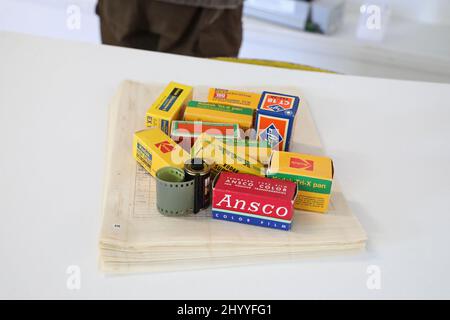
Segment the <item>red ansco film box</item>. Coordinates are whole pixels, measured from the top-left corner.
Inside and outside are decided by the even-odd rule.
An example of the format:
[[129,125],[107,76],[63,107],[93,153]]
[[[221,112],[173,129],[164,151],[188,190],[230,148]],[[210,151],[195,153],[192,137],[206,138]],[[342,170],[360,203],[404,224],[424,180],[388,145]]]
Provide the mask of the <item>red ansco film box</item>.
[[293,205],[297,192],[297,188],[296,183],[290,181],[260,177],[248,174],[226,172],[222,172],[216,180],[213,187],[212,216],[215,219],[225,220],[235,222],[278,229],[285,230],[290,229],[294,213],[294,209]]

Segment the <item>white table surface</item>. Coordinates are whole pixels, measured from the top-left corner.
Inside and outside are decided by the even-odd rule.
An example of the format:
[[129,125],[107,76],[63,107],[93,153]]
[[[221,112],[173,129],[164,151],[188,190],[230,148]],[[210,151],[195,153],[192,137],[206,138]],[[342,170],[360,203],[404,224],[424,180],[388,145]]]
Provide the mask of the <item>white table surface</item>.
[[313,66],[342,73],[394,79],[419,80],[446,83],[450,83],[450,43],[448,35],[450,31],[450,26],[423,24],[398,17],[391,17],[384,40],[380,42],[362,41],[355,36],[359,17],[359,3],[357,13],[347,12],[344,16],[343,24],[334,34],[327,36],[320,34],[296,30],[253,18],[249,17],[244,18],[244,40],[239,57],[281,60]]
[[[0,298],[256,298],[450,298],[450,207],[450,85],[356,77],[295,71],[221,62],[112,47],[52,40],[10,33],[0,33],[0,287]],[[368,251],[356,255],[320,258],[283,264],[278,263],[247,267],[112,277],[102,276],[97,267],[97,247],[104,172],[107,104],[122,79],[165,83],[171,80],[197,85],[257,85],[278,86],[295,85],[302,89],[311,108],[327,152],[335,160],[336,174],[352,207],[369,235]],[[69,265],[80,266],[81,286],[79,290],[69,290],[66,285]],[[367,267],[377,265],[381,272],[381,289],[367,288]]]

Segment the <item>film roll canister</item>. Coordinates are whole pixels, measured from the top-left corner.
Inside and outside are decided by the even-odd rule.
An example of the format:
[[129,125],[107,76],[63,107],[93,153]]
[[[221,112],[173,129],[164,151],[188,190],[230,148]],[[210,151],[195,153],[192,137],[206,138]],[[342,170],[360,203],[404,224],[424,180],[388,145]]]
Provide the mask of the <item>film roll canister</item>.
[[185,162],[184,173],[185,171],[185,181],[194,181],[194,201],[193,212],[197,214],[200,210],[205,209],[210,205],[211,199],[211,186],[210,171],[210,167],[203,159],[199,158],[193,158]]
[[184,182],[185,176],[184,172],[182,169],[171,167],[163,167],[156,172],[156,182],[157,208],[160,213],[164,215],[184,215],[192,212],[194,205],[194,192],[195,184],[193,180]]

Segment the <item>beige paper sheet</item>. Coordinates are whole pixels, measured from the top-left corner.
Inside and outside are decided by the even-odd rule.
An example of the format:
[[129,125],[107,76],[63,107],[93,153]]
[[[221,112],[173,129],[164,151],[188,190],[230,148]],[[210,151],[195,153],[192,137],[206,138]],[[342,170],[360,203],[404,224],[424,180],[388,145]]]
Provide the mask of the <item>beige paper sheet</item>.
[[[108,273],[178,270],[249,264],[276,261],[314,255],[320,252],[324,254],[363,249],[367,238],[365,232],[348,206],[337,181],[333,182],[333,190],[329,213],[323,214],[296,211],[291,231],[283,231],[216,220],[210,218],[210,210],[206,210],[196,215],[181,217],[167,217],[158,213],[155,204],[155,180],[138,165],[131,155],[133,132],[144,128],[144,117],[147,107],[163,90],[165,84],[143,84],[125,80],[120,86],[110,105],[103,218],[99,242],[100,250],[100,269]],[[323,153],[320,139],[308,106],[303,98],[297,116],[292,147],[293,151],[319,154]],[[194,91],[194,99],[206,100],[207,88],[197,86]],[[301,92],[294,88],[264,88],[267,90],[284,92],[302,96]],[[261,88],[236,88],[246,90],[261,91]]]

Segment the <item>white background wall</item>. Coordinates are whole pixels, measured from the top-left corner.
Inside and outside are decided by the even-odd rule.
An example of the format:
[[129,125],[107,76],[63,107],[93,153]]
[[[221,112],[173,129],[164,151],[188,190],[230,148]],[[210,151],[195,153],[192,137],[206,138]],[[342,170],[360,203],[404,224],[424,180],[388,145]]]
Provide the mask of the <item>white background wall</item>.
[[[387,3],[391,8],[396,16],[416,21],[421,23],[436,24],[443,24],[450,25],[450,0],[377,0]],[[349,6],[356,8],[363,2],[369,3],[374,1],[366,0],[368,1],[360,0],[346,0]]]
[[[327,36],[297,31],[252,19],[246,19],[245,30],[245,40],[241,49],[241,57],[275,59],[316,66],[346,74],[388,78],[442,82],[450,83],[450,25],[440,22],[446,14],[423,14],[427,12],[436,12],[436,5],[443,7],[450,5],[450,1],[444,0],[430,0],[430,7],[425,6],[429,1],[421,1],[421,5],[411,6],[417,1],[389,0],[348,0],[346,4],[347,9],[342,27],[332,36]],[[383,17],[387,24],[381,29],[385,34],[383,41],[363,41],[357,38],[357,29],[360,18],[359,9],[362,3],[373,4],[379,4],[388,3],[391,14],[389,18]]]
[[[392,13],[387,34],[384,41],[380,43],[364,43],[355,38],[358,9],[363,0],[347,0],[347,17],[344,26],[333,36],[316,35],[282,27],[250,18],[244,18],[244,39],[240,57],[278,60],[311,65],[343,73],[367,76],[443,82],[450,82],[450,0],[373,0],[364,2],[384,1],[389,3]],[[98,19],[94,12],[96,0],[0,0],[0,29],[58,38],[99,43],[100,39]],[[80,28],[73,30],[67,26],[68,8],[73,4],[79,7],[81,14]]]

